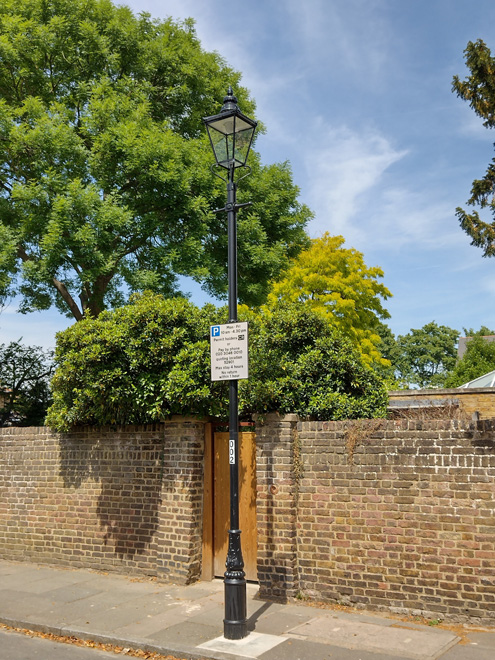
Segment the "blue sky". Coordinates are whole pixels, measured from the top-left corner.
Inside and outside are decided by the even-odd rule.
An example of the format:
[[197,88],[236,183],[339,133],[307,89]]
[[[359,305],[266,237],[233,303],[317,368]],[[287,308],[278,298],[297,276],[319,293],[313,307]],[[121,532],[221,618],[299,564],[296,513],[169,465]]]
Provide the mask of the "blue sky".
[[[495,259],[483,259],[481,250],[473,247],[455,218],[455,208],[466,204],[473,179],[482,177],[494,153],[494,138],[467,104],[450,91],[453,75],[467,76],[463,53],[468,41],[482,38],[495,54],[495,2],[489,0],[253,0],[133,0],[127,3],[135,12],[148,11],[155,17],[194,18],[198,35],[205,50],[217,50],[230,65],[243,73],[243,82],[257,102],[257,115],[268,131],[258,139],[257,149],[266,163],[290,160],[301,200],[316,213],[308,231],[313,238],[327,231],[345,236],[347,246],[361,250],[368,266],[380,266],[385,273],[384,282],[394,295],[386,304],[392,318],[388,322],[394,334],[402,334],[432,321],[458,329],[487,325],[495,330]],[[24,343],[54,346],[54,333],[72,323],[54,311],[25,315],[16,314],[14,301],[0,314],[0,342],[23,338]],[[194,287],[191,299],[201,305],[207,298]]]

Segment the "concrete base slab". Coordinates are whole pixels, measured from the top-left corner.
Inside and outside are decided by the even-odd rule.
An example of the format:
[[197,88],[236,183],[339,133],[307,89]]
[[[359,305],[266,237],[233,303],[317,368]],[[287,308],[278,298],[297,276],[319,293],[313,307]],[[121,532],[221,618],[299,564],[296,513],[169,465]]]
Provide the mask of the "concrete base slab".
[[273,635],[251,632],[248,636],[241,640],[229,640],[222,636],[207,642],[196,647],[196,648],[205,650],[231,654],[248,658],[257,658],[268,651],[287,640],[283,638]]
[[317,617],[289,631],[288,636],[351,649],[363,649],[370,652],[397,655],[414,660],[427,660],[437,658],[459,640],[456,636],[448,631],[440,630],[416,630],[409,628],[388,626],[385,630],[383,626],[370,623],[358,622],[342,619],[330,622],[327,617]]

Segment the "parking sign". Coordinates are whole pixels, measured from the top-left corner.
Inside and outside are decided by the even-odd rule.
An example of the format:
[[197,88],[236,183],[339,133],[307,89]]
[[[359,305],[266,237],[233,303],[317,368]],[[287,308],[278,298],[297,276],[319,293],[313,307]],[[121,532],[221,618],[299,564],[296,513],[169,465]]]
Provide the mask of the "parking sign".
[[211,381],[248,379],[248,325],[245,321],[244,323],[234,323],[218,325],[210,327],[211,369]]

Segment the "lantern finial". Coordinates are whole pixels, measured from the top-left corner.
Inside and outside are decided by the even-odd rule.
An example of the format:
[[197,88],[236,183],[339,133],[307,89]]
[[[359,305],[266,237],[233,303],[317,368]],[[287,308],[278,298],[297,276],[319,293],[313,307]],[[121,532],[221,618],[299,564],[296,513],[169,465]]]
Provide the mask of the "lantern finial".
[[223,104],[221,111],[221,113],[229,112],[238,108],[237,103],[237,99],[233,92],[232,88],[233,87],[229,86],[227,95],[224,97]]

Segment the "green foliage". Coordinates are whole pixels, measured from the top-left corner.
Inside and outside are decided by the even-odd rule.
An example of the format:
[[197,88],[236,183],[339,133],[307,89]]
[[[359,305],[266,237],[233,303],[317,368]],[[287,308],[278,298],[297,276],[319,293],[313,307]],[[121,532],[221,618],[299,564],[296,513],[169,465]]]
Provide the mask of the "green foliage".
[[381,322],[376,326],[376,333],[380,338],[380,342],[377,347],[384,361],[373,366],[376,371],[385,382],[388,391],[393,390],[407,388],[409,384],[403,380],[399,372],[398,365],[402,363],[403,354],[398,344],[397,340],[389,326]]
[[18,341],[0,345],[0,426],[38,426],[43,424],[47,408],[51,400],[49,385],[49,380],[54,368],[52,352],[36,346],[25,346]]
[[[279,278],[282,271],[289,267],[290,260],[310,244],[309,238],[302,229],[312,216],[308,208],[297,201],[299,190],[293,183],[290,165],[286,163],[261,167],[257,158],[252,158],[252,174],[239,185],[237,198],[239,202],[252,202],[253,206],[240,212],[237,217],[238,284],[240,301],[254,308],[265,302],[273,280]],[[210,224],[210,234],[205,237],[205,249],[204,268],[207,273],[204,288],[211,294],[227,298],[226,260],[227,250],[227,234],[224,214],[217,214]],[[225,204],[223,188],[217,202],[221,209]]]
[[[227,322],[226,311],[209,306],[199,309],[184,299],[164,299],[153,294],[135,295],[131,304],[111,312],[106,310],[96,319],[86,318],[58,335],[56,353],[57,369],[52,383],[54,402],[47,415],[47,423],[60,431],[76,425],[102,425],[155,422],[173,414],[227,417],[228,403],[228,383],[210,381],[209,325]],[[293,412],[319,419],[335,419],[384,415],[387,402],[386,391],[381,381],[362,361],[347,340],[335,333],[320,315],[301,305],[280,306],[270,312],[244,312],[250,323],[250,378],[239,384],[240,413]]]
[[242,382],[241,395],[244,410],[248,412],[266,413],[272,411],[283,413],[295,413],[317,419],[340,419],[363,418],[384,416],[388,400],[387,393],[382,381],[363,361],[359,353],[349,340],[332,328],[325,317],[305,304],[279,304],[271,310],[265,309],[257,316],[253,318],[250,327],[251,360],[249,380]]
[[174,414],[221,415],[224,411],[225,394],[223,384],[211,383],[209,376],[209,324],[214,308],[208,306],[200,310],[185,299],[165,299],[161,296],[136,294],[128,305],[113,311],[105,311],[96,319],[88,317],[57,335],[56,357],[57,367],[52,383],[54,401],[48,413],[47,424],[59,429],[67,429],[75,425],[103,425],[153,422]]
[[[474,42],[469,42],[465,51],[466,64],[470,71],[470,75],[462,82],[457,75],[453,80],[453,89],[460,98],[469,102],[472,109],[483,121],[483,125],[488,128],[495,128],[495,60],[492,56],[490,50],[481,39]],[[470,213],[459,207],[455,210],[462,228],[472,239],[471,244],[483,249],[483,256],[495,256],[495,220],[490,222],[482,219],[476,209]],[[495,200],[493,193],[495,182],[495,158],[489,165],[483,178],[473,182],[468,205],[474,207],[478,206],[482,210],[486,210],[493,216],[495,212]]]
[[[212,156],[200,117],[216,112],[230,84],[234,87],[243,111],[252,115],[256,106],[239,82],[241,77],[216,54],[203,51],[190,21],[154,20],[144,12],[137,17],[126,7],[113,5],[109,0],[4,0],[0,5],[0,262],[0,296],[21,294],[23,311],[48,308],[53,304],[79,321],[88,309],[94,318],[107,306],[121,305],[125,300],[124,291],[154,290],[168,296],[177,294],[177,275],[190,275],[219,297],[226,292],[225,218],[212,212],[225,205],[225,187],[211,173]],[[245,190],[257,205],[239,218],[239,254],[242,270],[238,297],[249,304],[260,304],[266,295],[267,284],[308,241],[304,229],[311,213],[299,203],[288,166],[262,166],[255,151],[251,158],[253,174]]]
[[397,344],[399,351],[399,356],[395,364],[397,374],[400,380],[409,384],[420,388],[443,387],[450,372],[455,365],[457,353],[457,343],[460,332],[448,327],[431,322],[426,324],[420,329],[412,329],[408,334],[397,337]]
[[484,325],[479,331],[475,332],[471,329],[466,332],[466,336],[470,338],[466,345],[466,351],[463,356],[457,363],[446,381],[446,386],[454,388],[465,384],[485,374],[495,370],[495,343],[486,341],[485,336],[495,334]]
[[495,331],[492,330],[487,326],[482,325],[480,329],[478,330],[463,328],[463,333],[466,338],[475,337],[484,337],[488,336],[495,335]]
[[353,344],[360,352],[367,363],[383,363],[377,346],[380,342],[380,337],[375,333],[380,320],[390,316],[381,303],[393,294],[378,280],[383,277],[383,271],[379,268],[366,266],[362,253],[352,248],[343,248],[344,238],[326,233],[321,237],[312,241],[310,247],[299,254],[292,262],[280,281],[275,282],[268,297],[268,306],[280,301],[302,303],[324,315],[331,326],[349,338]]

